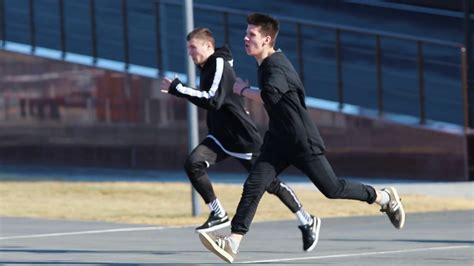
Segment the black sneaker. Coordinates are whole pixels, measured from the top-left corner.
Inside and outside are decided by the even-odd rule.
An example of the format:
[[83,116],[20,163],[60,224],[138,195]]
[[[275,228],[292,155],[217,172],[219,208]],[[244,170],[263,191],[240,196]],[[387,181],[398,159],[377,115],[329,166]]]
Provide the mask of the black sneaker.
[[313,216],[311,215],[313,222],[309,224],[298,226],[302,233],[303,245],[303,250],[306,252],[312,251],[315,247],[317,243],[319,238],[319,234],[321,223],[321,219]]
[[403,206],[401,202],[401,198],[400,198],[396,189],[392,187],[388,187],[390,188],[385,188],[381,190],[384,191],[388,193],[389,195],[389,202],[381,207],[380,211],[384,213],[386,213],[394,227],[398,229],[402,229],[404,227],[405,219],[405,214]]
[[200,226],[196,228],[197,233],[198,232],[208,232],[217,230],[225,227],[230,226],[230,221],[227,214],[223,214],[225,215],[222,217],[217,216],[214,211],[212,211],[209,216],[206,222]]

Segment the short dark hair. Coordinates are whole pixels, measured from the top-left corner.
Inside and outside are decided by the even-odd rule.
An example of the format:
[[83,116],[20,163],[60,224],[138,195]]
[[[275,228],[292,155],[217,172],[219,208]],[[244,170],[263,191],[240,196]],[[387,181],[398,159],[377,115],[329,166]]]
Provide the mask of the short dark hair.
[[272,39],[271,45],[274,46],[279,30],[279,21],[275,18],[271,16],[263,14],[257,13],[252,13],[247,16],[247,24],[251,25],[260,26],[261,28],[261,33],[267,35],[269,35]]
[[211,31],[210,30],[210,29],[202,27],[197,27],[199,28],[196,28],[187,35],[187,41],[189,41],[194,38],[198,39],[202,39],[211,42],[213,47],[215,47],[215,40]]

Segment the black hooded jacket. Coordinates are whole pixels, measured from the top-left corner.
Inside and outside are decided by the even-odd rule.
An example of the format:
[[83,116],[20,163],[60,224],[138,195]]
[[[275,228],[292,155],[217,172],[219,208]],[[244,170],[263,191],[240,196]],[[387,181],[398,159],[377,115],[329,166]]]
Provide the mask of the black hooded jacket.
[[249,153],[258,151],[262,142],[261,137],[255,125],[245,110],[242,97],[233,93],[233,85],[235,81],[235,74],[232,65],[232,52],[226,47],[215,49],[214,54],[210,56],[202,67],[199,67],[200,71],[200,84],[199,89],[187,87],[178,79],[173,80],[170,86],[168,93],[187,99],[197,106],[207,110],[207,126],[210,134],[214,137],[229,151],[239,153]]
[[324,143],[316,126],[309,116],[305,102],[305,94],[304,87],[297,73],[283,52],[277,51],[264,59],[258,68],[258,82],[265,108],[269,116],[269,129],[266,133],[262,150],[267,150],[292,157],[307,156],[324,153],[325,149]]

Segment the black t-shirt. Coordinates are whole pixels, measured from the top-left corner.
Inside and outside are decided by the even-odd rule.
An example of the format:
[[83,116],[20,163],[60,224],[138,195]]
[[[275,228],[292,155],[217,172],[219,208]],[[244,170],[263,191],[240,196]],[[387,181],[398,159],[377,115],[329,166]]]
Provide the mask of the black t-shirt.
[[270,56],[264,59],[258,69],[258,83],[261,90],[261,96],[266,110],[269,116],[269,129],[265,134],[264,143],[262,147],[262,151],[269,151],[290,156],[309,156],[323,153],[325,149],[324,143],[316,126],[309,116],[304,100],[305,94],[303,85],[297,73],[285,55],[281,52],[277,51]]

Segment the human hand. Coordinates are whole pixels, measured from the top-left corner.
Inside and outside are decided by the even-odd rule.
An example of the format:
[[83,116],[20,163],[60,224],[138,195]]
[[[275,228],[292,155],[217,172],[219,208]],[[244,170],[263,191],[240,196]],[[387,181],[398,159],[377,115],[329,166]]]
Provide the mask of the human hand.
[[167,78],[162,78],[161,83],[160,81],[160,86],[161,92],[166,93],[168,93],[170,85],[172,82],[173,81]]
[[236,80],[233,86],[233,92],[236,94],[241,95],[242,90],[247,87],[249,87],[249,82],[250,81],[246,80],[245,81],[240,78],[236,78]]

